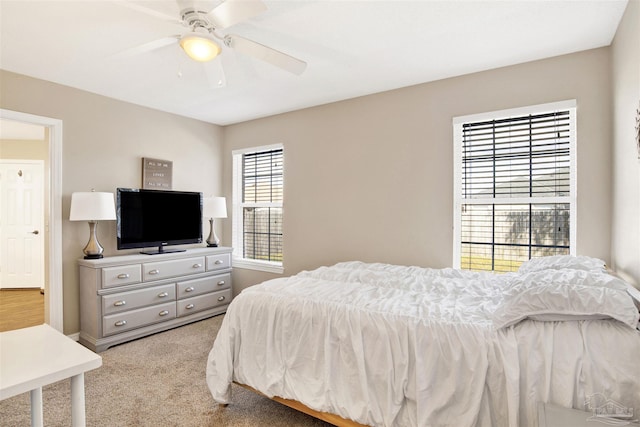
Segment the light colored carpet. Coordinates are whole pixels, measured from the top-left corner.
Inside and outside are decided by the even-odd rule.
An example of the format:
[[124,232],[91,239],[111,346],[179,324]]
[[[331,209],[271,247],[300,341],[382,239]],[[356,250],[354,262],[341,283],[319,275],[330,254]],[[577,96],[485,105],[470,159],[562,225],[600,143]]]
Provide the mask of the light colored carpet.
[[[205,376],[206,360],[224,315],[215,317],[113,347],[101,353],[103,366],[85,374],[85,391],[87,426],[103,427],[136,426],[235,427],[264,426],[275,427],[304,426],[325,427],[330,425],[239,387],[233,385],[233,403],[225,407],[214,402],[206,385]],[[43,388],[44,426],[71,426],[70,379]],[[30,426],[30,395],[26,393],[0,402],[0,425],[4,427]]]

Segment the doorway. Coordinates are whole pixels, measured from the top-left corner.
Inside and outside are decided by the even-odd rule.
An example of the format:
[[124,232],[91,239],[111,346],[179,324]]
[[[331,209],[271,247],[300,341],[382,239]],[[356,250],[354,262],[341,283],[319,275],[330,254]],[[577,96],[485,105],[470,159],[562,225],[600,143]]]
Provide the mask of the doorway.
[[49,166],[44,168],[45,182],[45,195],[43,205],[43,216],[46,220],[42,229],[42,236],[45,241],[45,250],[44,284],[45,290],[44,314],[45,323],[63,333],[63,303],[62,280],[62,214],[61,210],[62,202],[62,173],[61,169],[62,155],[62,120],[8,110],[0,109],[0,128],[4,129],[3,123],[16,122],[26,125],[33,125],[43,127],[48,139],[45,163]]
[[[37,159],[19,159],[13,160],[0,158],[0,219],[0,278],[0,289],[14,289],[37,288],[44,290],[44,260],[45,254],[44,249],[45,233],[44,226],[45,220],[43,207],[44,203],[44,161]],[[4,145],[5,139],[4,131],[0,131]],[[3,158],[7,154],[6,149],[2,152]],[[8,121],[3,120],[3,125]]]

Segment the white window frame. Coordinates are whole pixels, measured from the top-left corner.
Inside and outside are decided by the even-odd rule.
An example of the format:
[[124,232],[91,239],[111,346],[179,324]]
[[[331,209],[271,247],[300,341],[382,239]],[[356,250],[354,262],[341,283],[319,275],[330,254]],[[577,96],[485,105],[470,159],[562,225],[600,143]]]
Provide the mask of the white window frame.
[[[244,154],[282,149],[284,154],[284,149],[283,144],[268,145],[235,150],[232,151],[232,231],[233,253],[233,267],[283,274],[284,270],[283,262],[257,260],[248,258],[244,258],[243,225],[243,208],[246,204],[242,203],[243,190],[242,186],[243,178],[242,162]],[[261,203],[260,207],[283,207],[283,203]]]
[[[460,268],[461,261],[462,209],[462,204],[496,204],[494,199],[462,199],[462,127],[465,123],[486,121],[562,110],[570,110],[570,195],[561,197],[541,197],[535,198],[535,203],[569,203],[569,223],[570,231],[569,242],[571,255],[575,255],[576,247],[577,217],[577,155],[576,151],[577,131],[576,121],[577,107],[576,99],[543,104],[456,117],[453,118],[454,163],[454,208],[453,245],[453,268]],[[504,198],[504,204],[530,204],[532,199],[528,198]]]

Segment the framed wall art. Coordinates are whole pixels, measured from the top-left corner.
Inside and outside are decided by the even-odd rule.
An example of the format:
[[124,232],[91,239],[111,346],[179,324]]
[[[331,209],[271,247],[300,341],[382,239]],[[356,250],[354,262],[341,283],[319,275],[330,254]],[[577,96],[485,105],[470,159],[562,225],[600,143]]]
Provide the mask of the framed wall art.
[[143,156],[142,161],[143,165],[142,188],[145,189],[172,190],[172,161],[150,158],[144,158]]

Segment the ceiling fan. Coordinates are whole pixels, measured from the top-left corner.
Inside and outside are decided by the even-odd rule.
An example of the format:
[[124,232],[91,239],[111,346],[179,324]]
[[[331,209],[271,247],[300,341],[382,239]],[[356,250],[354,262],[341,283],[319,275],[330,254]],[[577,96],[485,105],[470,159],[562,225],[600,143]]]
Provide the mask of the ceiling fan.
[[199,2],[192,0],[177,0],[180,11],[179,19],[129,1],[119,2],[120,4],[143,13],[186,26],[190,30],[182,34],[170,36],[146,43],[123,52],[117,56],[128,56],[135,54],[152,51],[177,42],[188,56],[196,61],[205,62],[210,61],[220,54],[222,48],[220,44],[252,57],[259,59],[296,75],[302,74],[306,68],[306,62],[277,50],[241,36],[234,34],[224,34],[219,31],[251,18],[265,11],[267,6],[260,0],[226,0],[209,11]]

